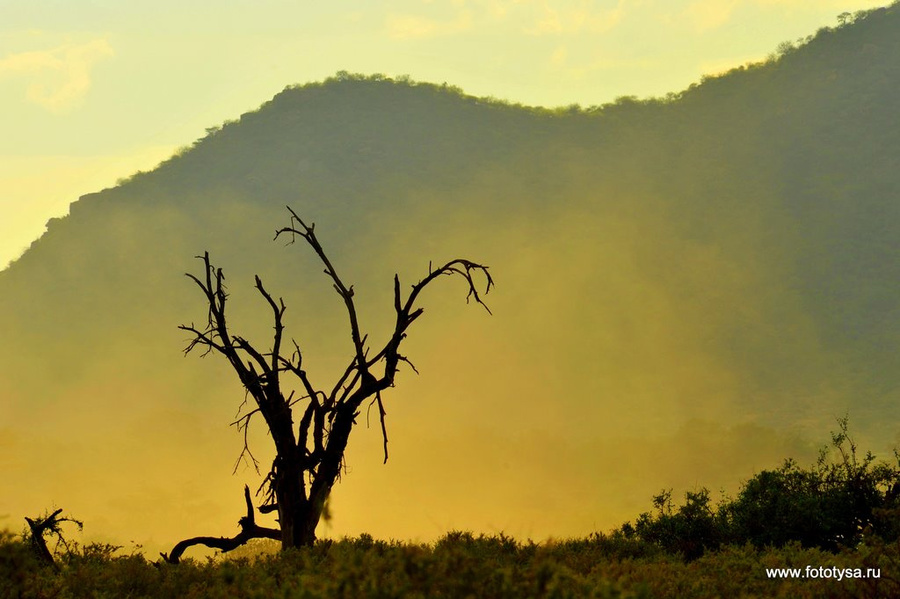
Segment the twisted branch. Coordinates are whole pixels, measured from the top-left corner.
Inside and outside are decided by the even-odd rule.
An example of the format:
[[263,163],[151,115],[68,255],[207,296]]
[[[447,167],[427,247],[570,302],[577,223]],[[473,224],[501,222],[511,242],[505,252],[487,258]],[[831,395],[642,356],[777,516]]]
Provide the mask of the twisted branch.
[[255,538],[266,538],[276,540],[281,540],[281,530],[258,526],[255,522],[254,512],[251,500],[249,488],[245,484],[244,493],[247,510],[246,515],[239,519],[240,532],[233,537],[195,537],[183,540],[176,544],[169,554],[159,553],[164,561],[173,564],[178,564],[184,552],[192,546],[201,545],[226,552],[230,551],[242,545]]

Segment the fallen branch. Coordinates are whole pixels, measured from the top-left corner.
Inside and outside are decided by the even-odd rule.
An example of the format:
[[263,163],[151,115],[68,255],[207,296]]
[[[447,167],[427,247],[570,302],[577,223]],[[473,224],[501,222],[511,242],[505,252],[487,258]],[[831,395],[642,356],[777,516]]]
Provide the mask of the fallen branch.
[[170,554],[160,553],[164,561],[173,564],[178,564],[185,550],[196,545],[203,545],[207,547],[227,552],[245,544],[250,540],[256,538],[266,538],[276,540],[281,540],[281,530],[258,526],[255,522],[253,506],[251,500],[249,488],[245,485],[244,492],[247,509],[247,515],[239,519],[239,524],[241,531],[235,536],[230,538],[222,537],[195,537],[183,540],[176,544]]

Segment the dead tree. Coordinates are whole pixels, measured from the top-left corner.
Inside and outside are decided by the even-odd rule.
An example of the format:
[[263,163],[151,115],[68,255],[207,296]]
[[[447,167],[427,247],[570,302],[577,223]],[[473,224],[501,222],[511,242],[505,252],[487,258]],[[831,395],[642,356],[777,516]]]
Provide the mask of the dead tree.
[[83,522],[70,518],[61,516],[63,509],[59,508],[47,516],[37,519],[25,518],[30,530],[30,541],[35,554],[42,563],[58,570],[58,566],[46,543],[45,534],[55,535],[60,543],[69,548],[62,534],[60,525],[64,522],[70,522],[75,524],[80,531],[83,527]]
[[[244,432],[244,448],[239,459],[248,456],[256,464],[247,444],[247,430],[252,418],[258,414],[264,419],[275,447],[275,459],[258,492],[264,495],[260,513],[278,512],[279,529],[268,529],[256,526],[247,492],[248,514],[241,521],[241,533],[233,538],[198,537],[180,542],[165,559],[175,563],[186,548],[198,544],[227,551],[253,538],[280,538],[283,549],[308,545],[315,541],[315,531],[334,483],[340,478],[348,440],[364,402],[377,406],[383,439],[384,461],[388,458],[383,392],[392,386],[401,361],[416,369],[399,350],[410,326],[422,315],[424,309],[416,305],[422,291],[439,277],[457,275],[468,284],[467,301],[474,300],[490,313],[476,286],[476,278],[482,278],[486,294],[494,284],[486,266],[463,259],[454,259],[435,269],[429,264],[428,275],[413,285],[405,298],[397,274],[393,280],[395,323],[389,338],[376,352],[371,351],[361,327],[354,302],[354,289],[343,282],[315,235],[313,223],[308,225],[289,206],[290,224],[276,232],[275,239],[288,236],[292,244],[299,237],[314,251],[346,309],[352,344],[352,357],[343,373],[327,392],[314,385],[302,366],[302,350],[292,338],[290,348],[285,350],[283,317],[286,309],[282,299],[275,300],[257,275],[254,285],[271,309],[275,326],[271,348],[264,353],[230,330],[226,315],[227,294],[222,269],[212,266],[208,253],[203,254],[204,276],[188,275],[202,291],[208,306],[208,319],[204,326],[183,325],[179,328],[194,335],[184,353],[199,347],[225,356],[256,406],[233,423]],[[286,390],[294,384],[300,392]],[[295,408],[300,417],[295,427]]]

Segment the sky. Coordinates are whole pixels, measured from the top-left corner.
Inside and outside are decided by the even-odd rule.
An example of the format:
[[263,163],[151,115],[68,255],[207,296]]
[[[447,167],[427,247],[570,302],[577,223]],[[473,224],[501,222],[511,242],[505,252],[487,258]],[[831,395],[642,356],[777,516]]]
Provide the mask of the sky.
[[838,14],[887,5],[885,0],[401,0],[382,2],[342,1],[329,3],[277,0],[167,0],[116,2],[109,0],[0,0],[0,269],[20,255],[44,231],[47,219],[67,214],[68,205],[82,195],[108,187],[139,170],[149,170],[176,150],[203,136],[206,129],[254,109],[288,85],[321,80],[342,70],[367,74],[408,75],[415,80],[456,85],[474,96],[491,96],[529,105],[600,105],[621,96],[660,96],[683,89],[703,76],[766,57],[782,42],[796,40],[837,22]]

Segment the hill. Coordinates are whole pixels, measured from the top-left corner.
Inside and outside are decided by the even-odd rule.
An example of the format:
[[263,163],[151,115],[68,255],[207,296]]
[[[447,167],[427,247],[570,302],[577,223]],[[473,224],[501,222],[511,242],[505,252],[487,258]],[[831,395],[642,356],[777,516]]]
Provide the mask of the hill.
[[243,395],[223,363],[179,356],[186,340],[175,326],[204,318],[203,303],[182,273],[198,271],[194,257],[207,249],[228,277],[236,325],[261,341],[270,333],[267,309],[251,291],[255,272],[288,304],[288,322],[314,376],[326,382],[344,361],[348,346],[341,308],[311,256],[269,240],[286,221],[285,203],[312,221],[345,279],[356,284],[364,322],[375,338],[386,333],[393,272],[408,283],[423,275],[429,262],[463,255],[490,265],[498,283],[491,319],[467,309],[453,286],[428,298],[427,314],[411,336],[408,352],[423,375],[405,375],[387,401],[393,458],[382,469],[377,431],[359,432],[350,447],[351,473],[335,492],[335,532],[428,538],[455,527],[536,536],[582,534],[629,518],[662,486],[735,485],[734,475],[769,466],[787,454],[810,454],[805,437],[817,438],[844,412],[876,448],[897,441],[900,271],[895,231],[900,227],[900,124],[894,110],[900,87],[900,8],[896,3],[825,30],[763,63],[741,67],[660,100],[625,98],[606,106],[548,110],[471,97],[452,87],[343,74],[327,81],[288,88],[258,109],[223,125],[153,170],[76,201],[21,258],[0,273],[0,387],[0,437],[10,489],[0,511],[24,515],[54,500],[103,531],[163,546],[185,534],[221,534],[240,509],[240,481],[227,478],[241,441],[225,427]]

